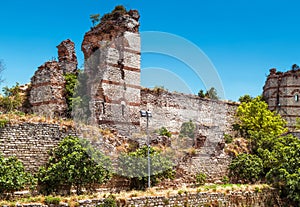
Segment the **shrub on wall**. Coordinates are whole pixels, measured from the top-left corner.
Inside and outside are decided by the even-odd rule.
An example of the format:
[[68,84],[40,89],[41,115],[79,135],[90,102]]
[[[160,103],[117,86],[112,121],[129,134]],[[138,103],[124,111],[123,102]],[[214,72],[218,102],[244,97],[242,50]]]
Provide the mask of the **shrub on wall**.
[[189,122],[185,122],[182,124],[179,136],[181,138],[185,137],[189,137],[189,138],[193,139],[194,137],[196,126],[192,121],[191,119]]
[[33,184],[34,184],[34,180],[31,174],[25,172],[24,167],[21,161],[19,161],[16,157],[12,157],[4,158],[4,156],[0,154],[0,195],[6,193],[10,193],[23,189],[27,186]]
[[196,174],[196,182],[197,186],[204,185],[206,181],[206,179],[207,177],[205,173],[200,173],[202,172]]
[[76,84],[78,84],[78,79],[77,74],[71,73],[67,73],[69,74],[65,74],[64,77],[66,82],[65,91],[66,89],[66,94],[65,94],[67,105],[68,105],[67,114],[68,117],[71,117],[71,114],[73,106],[73,98],[75,91],[76,87],[75,89]]
[[160,136],[166,136],[170,138],[172,135],[172,133],[171,132],[166,129],[168,128],[162,127],[161,128],[157,130]]
[[78,137],[69,136],[64,139],[61,142],[50,154],[49,160],[46,166],[40,168],[38,175],[38,183],[40,187],[40,191],[43,193],[48,194],[52,192],[56,192],[61,193],[63,189],[65,193],[69,194],[72,186],[76,189],[76,194],[81,194],[83,188],[90,190],[94,189],[95,185],[100,184],[106,181],[110,178],[110,160],[105,156],[91,146],[87,140],[78,138]]

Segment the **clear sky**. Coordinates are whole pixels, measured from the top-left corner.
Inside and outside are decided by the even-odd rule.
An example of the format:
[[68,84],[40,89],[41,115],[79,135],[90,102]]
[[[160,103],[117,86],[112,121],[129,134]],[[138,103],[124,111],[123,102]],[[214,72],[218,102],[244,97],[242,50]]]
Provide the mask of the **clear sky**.
[[[226,99],[237,100],[239,96],[246,94],[254,96],[261,94],[263,85],[270,68],[274,67],[282,71],[286,71],[295,63],[300,65],[300,17],[299,13],[300,1],[296,0],[190,0],[183,1],[157,0],[55,0],[48,1],[32,0],[12,0],[6,1],[2,0],[0,8],[0,57],[7,67],[3,75],[6,82],[1,86],[10,86],[16,82],[23,84],[29,82],[37,67],[57,56],[56,46],[62,41],[69,38],[75,42],[80,67],[83,62],[83,56],[80,49],[84,34],[91,28],[90,14],[100,13],[102,15],[111,11],[115,5],[123,4],[127,9],[138,9],[141,16],[140,22],[141,24],[140,31],[156,31],[165,32],[177,35],[191,42],[204,52],[215,67],[223,84]],[[142,58],[142,68],[162,68],[167,68],[168,72],[173,71],[179,79],[183,79],[187,86],[194,94],[204,86],[200,81],[195,80],[192,73],[185,73],[186,65],[172,57],[165,57],[161,55],[144,54]],[[142,84],[150,87],[153,82],[147,80],[147,70],[142,71]],[[157,81],[157,85],[163,85],[164,79]],[[161,73],[165,79],[169,76]],[[172,90],[180,90],[167,86]]]

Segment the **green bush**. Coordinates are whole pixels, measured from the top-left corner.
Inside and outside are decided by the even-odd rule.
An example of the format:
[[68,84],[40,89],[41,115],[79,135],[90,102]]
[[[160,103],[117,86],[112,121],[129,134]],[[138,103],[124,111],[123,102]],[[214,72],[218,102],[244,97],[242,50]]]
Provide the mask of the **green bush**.
[[199,172],[201,173],[197,173],[196,176],[196,182],[197,186],[204,185],[206,181],[206,179],[207,177],[205,173]]
[[59,197],[47,196],[46,196],[44,200],[44,202],[46,205],[55,204],[53,205],[58,205],[60,203],[61,199]]
[[0,128],[2,128],[6,126],[6,125],[9,121],[6,119],[0,119]]
[[38,174],[38,183],[40,187],[40,191],[45,194],[56,192],[60,193],[62,189],[69,193],[72,186],[76,189],[77,194],[82,194],[82,188],[93,190],[95,185],[100,184],[106,181],[110,178],[110,166],[111,164],[109,159],[91,146],[88,141],[84,139],[80,139],[76,137],[68,136],[60,142],[60,143],[50,154],[48,162],[45,166],[40,168]]
[[236,181],[240,180],[244,182],[254,182],[258,180],[261,176],[263,172],[263,163],[261,159],[258,156],[249,154],[240,154],[234,159],[233,159],[229,167],[229,175],[231,179]]
[[270,153],[273,161],[272,166],[270,170],[267,174],[267,180],[280,190],[282,196],[288,198],[296,203],[300,204],[300,142],[299,138],[288,135],[289,136],[284,136],[277,139],[274,145],[273,149]]
[[194,134],[195,132],[196,126],[192,121],[191,119],[189,122],[186,122],[182,124],[179,136],[180,138],[187,137],[191,138],[192,139],[194,138]]
[[[148,148],[149,147],[145,146],[136,150],[136,151],[121,155],[118,159],[119,167],[117,174],[126,177],[130,179],[130,189],[144,189],[147,187],[148,177],[148,160],[147,158]],[[151,169],[151,186],[153,186],[163,179],[168,178],[173,178],[175,173],[173,169],[173,164],[170,159],[162,156],[160,152],[151,147],[150,149]]]
[[229,178],[226,176],[224,176],[221,181],[225,184],[228,184],[229,182]]
[[68,105],[67,114],[68,117],[71,118],[71,114],[73,107],[73,97],[75,93],[76,86],[78,83],[78,78],[77,74],[72,73],[68,73],[64,75],[64,76],[66,83],[65,90],[66,88],[66,94],[65,94],[67,105]]
[[161,127],[158,131],[159,135],[162,136],[166,136],[170,138],[172,135],[173,134],[164,127]]
[[229,144],[233,142],[233,137],[231,135],[225,134],[224,135],[224,139],[226,144]]
[[103,204],[98,205],[97,207],[117,207],[116,199],[115,196],[111,195],[108,196],[108,197],[104,199]]
[[27,186],[32,185],[34,184],[34,180],[31,174],[25,172],[24,167],[21,161],[19,161],[16,157],[12,157],[4,158],[4,156],[0,154],[0,194],[7,193],[12,193],[12,192],[24,189]]

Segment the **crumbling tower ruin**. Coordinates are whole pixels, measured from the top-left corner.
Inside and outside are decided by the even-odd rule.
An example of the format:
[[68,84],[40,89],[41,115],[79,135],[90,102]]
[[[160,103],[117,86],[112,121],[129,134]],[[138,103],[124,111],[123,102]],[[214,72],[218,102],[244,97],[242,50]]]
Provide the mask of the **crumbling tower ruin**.
[[75,44],[69,39],[66,40],[62,42],[57,46],[58,50],[58,61],[59,66],[63,71],[64,74],[71,73],[75,73],[77,69],[78,62],[77,61],[77,57],[75,51]]
[[140,45],[139,22],[139,15],[138,11],[134,10],[127,11],[123,8],[117,8],[111,13],[106,15],[102,18],[101,23],[85,34],[82,46],[82,50],[84,54],[85,62],[85,72],[88,77],[88,84],[90,99],[90,107],[92,120],[97,124],[103,127],[108,127],[118,129],[119,131],[128,133],[139,130],[140,120],[139,113],[140,107]]
[[293,69],[286,72],[277,72],[275,68],[272,68],[268,76],[265,84],[263,88],[263,96],[265,100],[269,105],[269,109],[273,111],[277,111],[288,123],[288,127],[292,129],[295,127],[296,119],[298,117],[300,117],[300,70],[298,69]]
[[74,43],[69,40],[64,40],[58,47],[58,61],[49,61],[40,66],[31,79],[31,86],[29,98],[29,101],[32,107],[31,108],[32,112],[38,115],[49,117],[64,117],[68,106],[67,105],[65,97],[65,80],[64,75],[67,73],[74,73],[77,69],[77,59],[75,53]]

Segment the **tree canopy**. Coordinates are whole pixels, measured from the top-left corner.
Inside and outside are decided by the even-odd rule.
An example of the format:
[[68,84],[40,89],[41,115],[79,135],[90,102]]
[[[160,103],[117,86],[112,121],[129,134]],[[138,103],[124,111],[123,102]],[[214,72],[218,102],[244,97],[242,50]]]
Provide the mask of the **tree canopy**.
[[93,148],[86,139],[79,139],[78,137],[68,136],[60,142],[60,143],[50,154],[49,160],[46,166],[40,168],[38,175],[38,181],[42,191],[46,194],[53,192],[60,192],[61,189],[65,189],[69,193],[72,186],[76,189],[77,194],[82,194],[82,188],[93,190],[95,185],[100,184],[106,181],[110,178],[110,162],[109,158]]
[[242,101],[241,105],[237,108],[237,123],[235,127],[245,138],[250,140],[252,154],[241,154],[234,158],[230,166],[231,178],[238,179],[244,179],[251,182],[259,179],[266,180],[275,187],[279,189],[282,197],[288,198],[292,201],[294,206],[300,206],[300,139],[289,134],[289,135],[284,134],[287,130],[285,121],[277,114],[268,110],[267,104],[258,97],[249,100],[248,97],[244,96],[246,101]]
[[263,101],[259,95],[258,97],[254,98],[250,101],[242,102],[239,106],[237,110],[237,115],[238,121],[236,125],[235,124],[235,129],[239,130],[242,136],[249,137],[252,132],[262,132],[268,134],[280,135],[287,131],[286,125],[286,121],[282,119],[280,115],[270,111],[266,102]]

